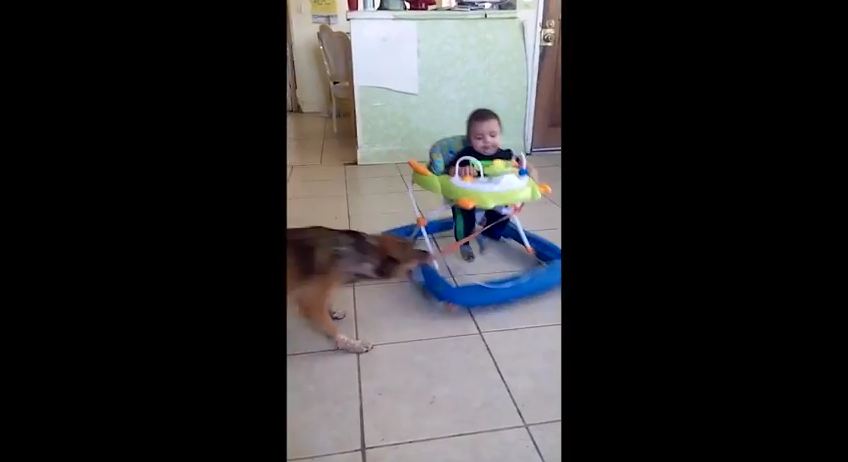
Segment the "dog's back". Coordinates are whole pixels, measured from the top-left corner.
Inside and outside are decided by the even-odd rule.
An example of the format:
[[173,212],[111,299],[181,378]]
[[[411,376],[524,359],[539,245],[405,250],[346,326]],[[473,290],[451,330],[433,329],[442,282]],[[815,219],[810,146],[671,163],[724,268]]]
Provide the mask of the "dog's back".
[[330,306],[331,293],[341,283],[350,281],[359,277],[380,278],[389,278],[429,260],[430,256],[426,251],[415,249],[412,242],[391,236],[367,234],[349,230],[337,230],[323,227],[287,228],[287,293],[294,295],[300,312],[319,330],[329,337],[335,339],[337,346],[348,351],[360,353],[370,350],[371,346],[368,342],[349,338],[339,332],[331,320],[344,318],[344,312],[334,311]]
[[373,235],[351,230],[339,230],[323,227],[287,228],[287,281],[289,285],[288,291],[302,283],[318,276],[332,276],[346,282],[359,277],[372,278],[390,278],[400,271],[407,270],[429,259],[429,253],[415,248],[411,242],[391,236]]
[[377,255],[365,234],[347,230],[338,230],[322,227],[286,229],[287,247],[287,282],[296,284],[320,275],[328,275],[332,274],[346,281],[359,275],[373,277],[379,263]]

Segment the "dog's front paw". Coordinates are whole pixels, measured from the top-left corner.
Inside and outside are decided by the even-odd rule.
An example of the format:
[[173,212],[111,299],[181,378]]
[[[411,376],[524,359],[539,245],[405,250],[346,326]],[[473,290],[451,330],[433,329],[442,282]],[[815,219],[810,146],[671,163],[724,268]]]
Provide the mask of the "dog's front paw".
[[368,351],[372,349],[373,345],[367,341],[352,339],[348,337],[343,335],[336,336],[336,344],[338,348],[349,352],[358,353],[363,353]]
[[346,317],[346,312],[344,311],[330,310],[330,315],[332,319],[336,320],[340,320]]

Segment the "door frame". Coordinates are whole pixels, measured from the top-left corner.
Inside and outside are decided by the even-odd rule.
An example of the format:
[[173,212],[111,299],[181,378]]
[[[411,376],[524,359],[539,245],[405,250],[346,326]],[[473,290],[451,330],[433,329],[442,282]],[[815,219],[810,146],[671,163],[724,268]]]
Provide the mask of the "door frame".
[[297,94],[296,72],[294,58],[292,31],[291,15],[287,14],[286,41],[286,52],[287,82],[286,80],[287,90],[286,96],[287,102],[287,111],[291,106],[290,112],[300,112],[301,110]]
[[533,37],[531,41],[532,47],[532,56],[530,68],[530,73],[528,81],[528,92],[526,108],[527,108],[525,119],[526,120],[524,141],[526,153],[530,153],[532,149],[532,142],[535,114],[535,107],[539,68],[541,51],[538,43],[541,33],[544,12],[545,0],[537,0],[537,8],[533,31]]

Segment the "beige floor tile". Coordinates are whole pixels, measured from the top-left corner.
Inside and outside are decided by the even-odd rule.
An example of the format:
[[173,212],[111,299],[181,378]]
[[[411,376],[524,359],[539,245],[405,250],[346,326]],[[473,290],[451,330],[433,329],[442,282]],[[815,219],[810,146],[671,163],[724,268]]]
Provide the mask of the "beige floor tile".
[[336,455],[305,459],[299,459],[298,462],[362,462],[362,452],[354,452],[352,453],[348,453]]
[[292,228],[296,227],[317,226],[322,226],[345,229],[349,227],[346,199],[344,196],[334,196],[332,197],[314,197],[293,199],[287,200],[287,227]]
[[323,144],[322,159],[321,158],[322,165],[343,165],[357,162],[357,147],[354,139],[325,139]]
[[[555,324],[561,323],[562,315],[562,295],[560,287],[534,297],[525,298],[502,305],[474,308],[473,314],[479,326],[482,331],[489,331]],[[497,273],[492,274],[461,276],[456,277],[458,284],[465,285],[490,282],[514,276],[519,276],[525,273]],[[499,290],[510,290],[508,287]]]
[[385,165],[347,166],[346,169],[346,175],[350,178],[369,178],[390,177],[399,176],[399,173],[393,168],[391,164],[383,164]]
[[562,361],[562,326],[549,326],[525,329],[489,332],[483,334],[501,372],[527,423],[535,423],[561,419]]
[[321,140],[325,131],[324,128],[327,119],[319,114],[310,114],[288,113],[287,118],[287,139],[314,139]]
[[449,311],[431,299],[425,297],[418,286],[409,282],[372,285],[357,285],[355,288],[360,336],[374,343],[396,342],[477,333],[477,329],[467,309]]
[[553,229],[551,230],[547,230],[533,231],[533,233],[555,244],[561,248],[562,246],[562,229]]
[[366,178],[352,176],[347,178],[347,190],[350,195],[366,195],[381,194],[403,192],[407,191],[407,187],[403,180],[398,174],[394,176]]
[[562,171],[560,166],[550,166],[546,167],[537,167],[538,172],[539,180],[544,183],[560,182],[562,177]]
[[306,459],[302,459],[297,462],[362,462],[362,452],[354,452],[352,453],[348,453],[336,455],[314,458]]
[[337,180],[326,180],[322,181],[301,181],[289,182],[287,186],[287,194],[286,198],[290,200],[293,199],[315,197],[346,196],[345,183]]
[[286,434],[287,458],[307,457],[353,450],[361,448],[361,438],[356,355],[347,352],[336,351],[286,357],[287,376],[286,392],[287,400],[287,429]]
[[557,166],[562,165],[561,154],[557,153],[555,154],[537,153],[527,157],[529,163],[537,168],[542,167]]
[[554,422],[550,423],[530,426],[530,430],[544,458],[545,462],[562,462],[562,422]]
[[[286,334],[287,354],[322,351],[335,349],[335,342],[314,328],[308,321],[298,314],[297,305],[292,299],[287,302],[287,315]],[[333,321],[341,332],[350,337],[355,339],[354,292],[353,285],[345,287],[341,287],[333,294],[332,309],[347,312],[344,319]]]
[[[362,215],[408,212],[412,214],[414,209],[407,191],[401,192],[387,193],[376,195],[349,194],[349,201],[351,214]],[[443,198],[427,191],[417,191],[413,193],[419,208],[428,213],[440,209],[444,204]],[[450,211],[448,210],[437,214],[438,217],[450,216]]]
[[[441,208],[445,203],[444,197],[428,191],[414,191],[413,194],[420,208],[427,212]],[[438,214],[443,217],[451,215],[450,210]]]
[[407,193],[403,192],[396,192],[377,195],[359,195],[349,194],[348,196],[350,211],[351,215],[370,215],[408,212],[412,214],[412,208],[411,201]]
[[388,230],[402,226],[411,224],[415,222],[415,218],[411,210],[407,212],[402,212],[382,214],[375,213],[361,214],[351,214],[350,219],[350,227],[352,229],[372,234],[378,234]]
[[379,346],[369,353],[360,356],[362,391],[366,445],[371,446],[521,425],[521,421],[515,408],[480,337],[476,335]]
[[345,184],[344,167],[338,166],[310,166],[298,167],[294,167],[290,181],[295,181],[299,182],[304,181],[326,181],[331,180],[340,182],[341,184]]
[[337,132],[333,132],[333,126],[332,119],[328,118],[326,124],[324,131],[325,139],[354,139],[356,135],[355,132],[355,128],[350,118],[345,117],[337,119]]
[[[412,175],[407,171],[402,171],[401,175],[407,188],[411,185],[412,185],[413,189],[413,191],[424,191],[424,190],[421,186],[417,184],[412,181]],[[407,170],[409,170],[408,167]]]
[[552,189],[551,194],[545,197],[558,206],[562,207],[562,185],[561,181],[556,181],[558,182],[553,182],[549,183]]
[[562,228],[562,221],[561,208],[549,200],[544,199],[538,201],[527,203],[518,216],[524,228],[531,231]]
[[[529,269],[538,267],[541,263],[533,256],[528,254],[523,247],[511,240],[504,239],[499,242],[488,241],[484,252],[480,252],[476,242],[471,244],[475,252],[475,259],[472,263],[464,261],[458,251],[450,253],[444,257],[453,275],[466,275],[496,273],[515,271],[525,271]],[[441,251],[448,251],[456,241],[453,237],[444,237],[437,239]]]
[[322,139],[308,138],[310,139],[288,139],[286,152],[288,165],[316,165],[321,163]]

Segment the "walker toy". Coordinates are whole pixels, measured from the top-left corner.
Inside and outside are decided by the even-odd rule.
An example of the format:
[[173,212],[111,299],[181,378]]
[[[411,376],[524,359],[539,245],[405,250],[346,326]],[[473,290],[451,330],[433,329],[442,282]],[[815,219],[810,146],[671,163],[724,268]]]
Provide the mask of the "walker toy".
[[540,199],[543,193],[548,195],[552,190],[547,184],[537,185],[526,171],[526,157],[521,153],[522,167],[518,170],[511,164],[499,159],[488,162],[489,166],[484,166],[482,162],[470,156],[461,157],[457,165],[465,160],[469,160],[481,176],[477,179],[469,176],[460,177],[458,168],[453,176],[432,174],[425,166],[414,160],[407,161],[413,171],[413,182],[426,190],[442,195],[464,209],[479,208],[486,209],[522,203]]
[[[541,261],[543,265],[520,276],[462,286],[454,286],[446,281],[438,272],[438,263],[434,260],[431,265],[420,265],[413,273],[413,279],[427,293],[443,303],[467,307],[474,307],[501,304],[540,294],[561,284],[561,250],[554,244],[534,234],[524,230],[517,216],[524,203],[541,199],[543,194],[550,194],[551,188],[546,184],[538,184],[528,175],[526,156],[522,152],[518,157],[519,162],[498,160],[480,161],[469,156],[461,157],[456,165],[468,160],[479,174],[479,178],[458,176],[458,167],[454,175],[436,175],[415,159],[408,162],[413,171],[412,182],[431,192],[441,195],[461,208],[499,209],[505,216],[500,221],[510,219],[502,237],[513,239]],[[429,252],[435,254],[434,246],[429,239],[433,234],[453,229],[453,220],[449,218],[429,222],[417,203],[410,185],[408,191],[417,220],[415,224],[399,227],[384,233],[414,239],[422,236]],[[496,223],[486,223],[486,226],[448,248],[442,254],[451,253]]]

